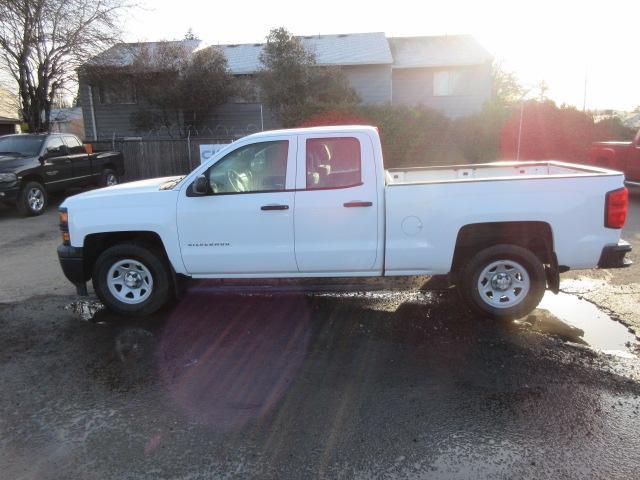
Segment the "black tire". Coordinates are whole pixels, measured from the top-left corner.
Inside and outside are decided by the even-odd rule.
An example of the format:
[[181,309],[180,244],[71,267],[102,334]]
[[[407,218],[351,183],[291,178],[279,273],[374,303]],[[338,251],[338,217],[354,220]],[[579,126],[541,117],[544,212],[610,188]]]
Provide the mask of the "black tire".
[[[46,210],[48,203],[48,195],[43,185],[36,181],[27,181],[22,187],[18,195],[16,205],[20,213],[27,216],[37,216],[42,214]],[[39,196],[41,202],[34,202],[33,195]]]
[[[546,290],[546,277],[544,267],[539,258],[529,250],[515,245],[503,244],[487,248],[474,255],[458,273],[456,282],[460,294],[472,311],[485,317],[508,320],[523,317],[535,309],[540,302]],[[489,304],[493,299],[492,294],[482,293],[478,286],[479,281],[483,271],[493,263],[502,260],[518,263],[525,271],[529,278],[529,288],[526,294],[520,288],[520,293],[524,295],[512,306],[497,307]],[[517,286],[513,289],[510,287],[506,289],[515,299],[518,295]],[[495,302],[500,303],[504,300],[508,305],[509,301],[506,296],[497,298]],[[510,285],[518,285],[513,281],[508,279]],[[483,300],[483,295],[487,297],[487,301]]]
[[[114,185],[119,183],[119,179],[116,172],[114,170],[110,169],[105,169],[102,173],[99,184],[101,187],[105,187]],[[115,179],[115,183],[109,183],[113,180],[111,179]]]
[[[123,243],[111,247],[103,252],[96,261],[93,268],[92,281],[95,292],[106,307],[116,313],[131,316],[144,316],[152,314],[164,306],[171,297],[172,283],[169,267],[162,254],[152,247],[131,243]],[[123,260],[133,260],[142,264],[149,272],[152,278],[152,285],[148,297],[139,303],[132,304],[124,302],[114,295],[109,287],[107,278],[111,267]]]

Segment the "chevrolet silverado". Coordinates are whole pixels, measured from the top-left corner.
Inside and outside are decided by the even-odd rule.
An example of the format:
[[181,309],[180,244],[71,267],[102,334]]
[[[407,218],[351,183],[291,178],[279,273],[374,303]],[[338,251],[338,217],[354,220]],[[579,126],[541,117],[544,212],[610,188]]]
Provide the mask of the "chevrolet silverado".
[[248,136],[229,145],[186,176],[145,180],[86,192],[66,199],[60,210],[63,243],[57,250],[65,276],[83,292],[89,279],[104,305],[121,314],[144,315],[158,310],[180,289],[175,288],[182,278],[251,278],[349,277],[400,276],[448,274],[469,306],[484,317],[519,318],[537,307],[547,287],[558,293],[560,273],[569,269],[612,268],[629,265],[625,255],[632,247],[619,239],[627,214],[627,192],[620,172],[553,161],[498,163],[384,170],[380,137],[375,127],[355,126],[347,127],[322,127],[262,132]]

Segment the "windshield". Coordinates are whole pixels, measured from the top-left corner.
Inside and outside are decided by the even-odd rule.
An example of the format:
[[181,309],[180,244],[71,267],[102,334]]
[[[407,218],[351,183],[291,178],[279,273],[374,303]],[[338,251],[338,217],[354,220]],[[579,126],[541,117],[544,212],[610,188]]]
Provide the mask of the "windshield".
[[39,153],[43,142],[45,138],[44,136],[36,136],[19,135],[15,136],[8,136],[0,139],[0,154],[18,154],[26,156],[34,156]]

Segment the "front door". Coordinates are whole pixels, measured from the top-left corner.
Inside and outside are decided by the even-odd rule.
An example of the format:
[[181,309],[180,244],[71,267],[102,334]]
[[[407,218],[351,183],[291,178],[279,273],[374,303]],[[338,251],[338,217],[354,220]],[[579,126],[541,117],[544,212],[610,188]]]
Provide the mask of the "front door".
[[379,209],[383,207],[378,203],[375,165],[371,140],[365,135],[358,134],[323,138],[321,134],[299,136],[295,224],[296,258],[300,272],[317,273],[341,272],[356,274],[366,274],[382,263],[377,260],[379,240]]
[[195,195],[190,184],[181,191],[178,203],[178,228],[182,257],[187,272],[194,275],[241,276],[247,277],[297,273],[294,249],[294,229],[293,225],[296,145],[295,136],[277,136],[272,139],[242,145],[229,153],[206,170],[204,174],[208,181],[209,191],[207,195]]
[[75,185],[82,186],[88,184],[92,175],[90,159],[84,147],[74,135],[64,135],[64,140],[67,146],[69,159],[71,160],[74,180],[73,179]]
[[67,149],[60,135],[53,135],[48,138],[43,155],[44,180],[48,190],[61,190],[70,186],[72,182],[73,174],[73,169],[71,159],[69,158]]

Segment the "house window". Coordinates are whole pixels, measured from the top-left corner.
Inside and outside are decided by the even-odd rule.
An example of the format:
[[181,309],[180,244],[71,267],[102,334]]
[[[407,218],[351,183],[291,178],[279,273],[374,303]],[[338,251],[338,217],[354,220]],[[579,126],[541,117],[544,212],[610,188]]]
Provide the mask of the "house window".
[[117,79],[111,79],[107,82],[102,84],[99,89],[100,101],[101,104],[135,104],[136,102],[135,88],[130,78],[119,78]]
[[350,137],[343,137],[339,138],[322,138],[310,139],[306,141],[306,189],[343,188],[361,185],[361,167],[360,144],[357,138]]
[[434,72],[433,80],[433,96],[449,96],[459,94],[460,88],[461,72],[457,70],[442,70]]

